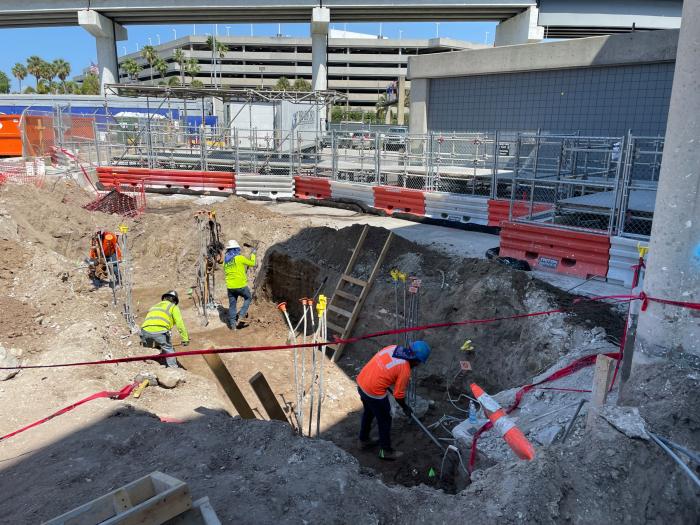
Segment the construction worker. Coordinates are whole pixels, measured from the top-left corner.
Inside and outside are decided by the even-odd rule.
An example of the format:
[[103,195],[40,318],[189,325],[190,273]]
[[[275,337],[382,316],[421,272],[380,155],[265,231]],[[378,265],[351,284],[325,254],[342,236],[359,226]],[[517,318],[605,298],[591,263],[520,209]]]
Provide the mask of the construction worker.
[[119,262],[121,261],[121,250],[118,244],[118,236],[112,232],[106,231],[98,231],[92,236],[88,260],[87,260],[89,267],[88,274],[96,288],[100,287],[104,281],[110,279],[110,274],[114,276],[114,284],[119,286],[120,282]]
[[[393,386],[393,396],[409,418],[413,412],[405,399],[406,391],[411,375],[411,369],[426,362],[432,350],[425,341],[414,341],[407,347],[396,345],[387,346],[374,355],[370,361],[365,365],[357,377],[358,390],[364,409],[362,416],[359,440],[359,447],[364,450],[379,444],[379,458],[385,460],[394,460],[402,456],[402,452],[393,449],[391,445],[391,407],[388,395],[389,388]],[[372,422],[376,417],[379,433],[379,442],[369,440]]]
[[[256,249],[252,248],[250,258],[241,255],[241,249],[239,243],[235,240],[230,240],[226,243],[224,256],[219,260],[223,265],[229,302],[229,313],[228,326],[230,330],[243,328],[248,325],[242,320],[246,317],[252,299],[252,295],[248,285],[247,272],[247,268],[255,265],[256,261]],[[241,308],[237,313],[237,304],[239,296],[245,299]]]
[[[189,336],[185,326],[178,306],[179,298],[176,291],[172,290],[163,294],[160,302],[150,308],[141,327],[140,337],[143,346],[159,348],[165,355],[174,353],[171,336],[171,328],[176,326],[181,338],[183,346],[189,346]],[[166,357],[167,367],[178,368],[177,360],[173,357]]]

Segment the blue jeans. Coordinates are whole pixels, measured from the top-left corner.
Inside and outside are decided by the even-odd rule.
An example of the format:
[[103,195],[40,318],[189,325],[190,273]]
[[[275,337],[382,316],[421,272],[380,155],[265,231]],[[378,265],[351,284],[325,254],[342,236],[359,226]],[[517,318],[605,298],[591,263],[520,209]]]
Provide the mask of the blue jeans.
[[381,448],[385,450],[391,450],[391,422],[392,422],[390,401],[387,396],[381,399],[373,398],[367,395],[358,386],[358,391],[363,404],[364,410],[362,415],[359,439],[362,441],[369,441],[372,422],[376,417],[379,434],[379,443]]
[[[252,300],[252,295],[248,287],[232,289],[227,289],[229,301],[229,327],[233,328],[239,319],[242,320],[246,315]],[[244,301],[241,310],[237,312],[237,302],[239,297],[243,297]]]
[[[141,329],[140,335],[141,343],[147,347],[160,349],[163,354],[170,354],[174,352],[171,339],[171,332],[151,333]],[[173,357],[166,357],[167,367],[178,368],[177,360]]]

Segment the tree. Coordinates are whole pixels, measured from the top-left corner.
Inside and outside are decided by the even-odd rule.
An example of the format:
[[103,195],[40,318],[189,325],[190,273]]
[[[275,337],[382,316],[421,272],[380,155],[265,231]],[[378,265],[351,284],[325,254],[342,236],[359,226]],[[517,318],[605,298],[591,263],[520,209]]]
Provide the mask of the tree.
[[76,82],[72,80],[69,80],[65,82],[63,86],[64,94],[80,94],[80,87]]
[[226,45],[216,40],[216,38],[210,35],[207,39],[207,44],[208,48],[212,51],[215,56],[214,58],[213,71],[214,84],[216,88],[216,80],[217,76],[216,65],[224,57],[226,52],[228,49]]
[[387,98],[386,94],[380,95],[376,104],[376,116],[377,120],[382,121],[386,115],[387,109],[388,109],[387,102]]
[[132,81],[137,81],[138,75],[142,69],[142,67],[135,59],[130,57],[126,59],[122,62],[122,67]]
[[155,48],[151,45],[145,45],[141,51],[141,55],[146,61],[149,65],[150,69],[150,74],[151,84],[153,84],[153,73],[154,67],[153,67],[155,63],[158,58],[158,54]]
[[100,92],[100,84],[98,76],[92,73],[88,73],[84,76],[82,84],[80,88],[80,94],[85,95],[98,95]]
[[273,88],[277,91],[287,91],[291,90],[291,85],[287,77],[283,76],[278,79],[278,80]]
[[[201,87],[199,86],[195,86],[195,76],[200,72],[201,68],[198,62],[195,58],[190,58],[185,65],[185,70],[187,75],[191,77],[191,83],[192,87]],[[198,81],[201,86],[203,84],[199,81]]]
[[311,83],[303,78],[299,78],[294,81],[294,82],[292,86],[292,90],[295,91],[304,92],[311,91]]
[[168,65],[166,61],[162,58],[158,57],[154,63],[153,68],[157,71],[161,78],[165,78],[165,74],[166,74],[168,69]]
[[204,86],[203,82],[197,79],[193,79],[191,83],[191,87],[196,88],[200,88],[204,87]]
[[180,84],[183,85],[185,81],[184,77],[185,73],[185,66],[187,61],[187,57],[182,49],[178,48],[175,51],[173,56],[175,61],[179,66],[180,76]]
[[12,73],[14,77],[18,79],[19,85],[19,92],[23,91],[22,90],[22,82],[26,77],[28,73],[27,69],[24,65],[20,63],[16,63],[12,69]]
[[1,94],[5,94],[9,93],[10,89],[10,80],[8,76],[2,71],[0,71],[0,92]]
[[28,73],[35,77],[35,87],[38,88],[39,81],[41,77],[41,67],[44,62],[39,56],[34,55],[27,58],[27,69]]
[[176,87],[181,85],[180,81],[178,78],[178,77],[173,76],[168,78],[167,85],[172,87]]
[[55,85],[52,80],[56,77],[56,71],[52,63],[43,61],[39,68],[40,79],[44,80],[44,88],[47,94],[53,92]]
[[60,80],[63,91],[65,94],[65,85],[67,77],[70,75],[71,70],[71,66],[68,62],[60,58],[53,61],[52,67],[55,74]]

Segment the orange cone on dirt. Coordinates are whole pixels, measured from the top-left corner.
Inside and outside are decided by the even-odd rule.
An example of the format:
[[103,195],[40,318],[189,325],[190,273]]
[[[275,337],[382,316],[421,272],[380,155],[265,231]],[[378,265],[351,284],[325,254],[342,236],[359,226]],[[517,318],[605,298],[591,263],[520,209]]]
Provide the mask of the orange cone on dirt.
[[526,460],[532,460],[535,456],[535,450],[531,444],[520,430],[515,425],[511,419],[507,417],[504,409],[490,396],[480,387],[476,383],[472,383],[470,387],[475,397],[483,408],[485,413],[493,425],[499,432],[506,442],[519,458]]

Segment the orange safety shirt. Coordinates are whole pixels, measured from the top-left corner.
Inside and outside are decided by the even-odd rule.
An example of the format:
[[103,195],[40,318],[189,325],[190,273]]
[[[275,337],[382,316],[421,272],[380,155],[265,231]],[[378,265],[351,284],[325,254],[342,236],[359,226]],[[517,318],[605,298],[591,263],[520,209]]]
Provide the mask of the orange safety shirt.
[[356,380],[358,385],[367,396],[379,399],[386,397],[388,388],[394,384],[394,390],[393,394],[396,399],[401,399],[405,398],[407,386],[410,380],[411,368],[408,360],[392,357],[397,345],[391,345],[380,350],[362,369]]

